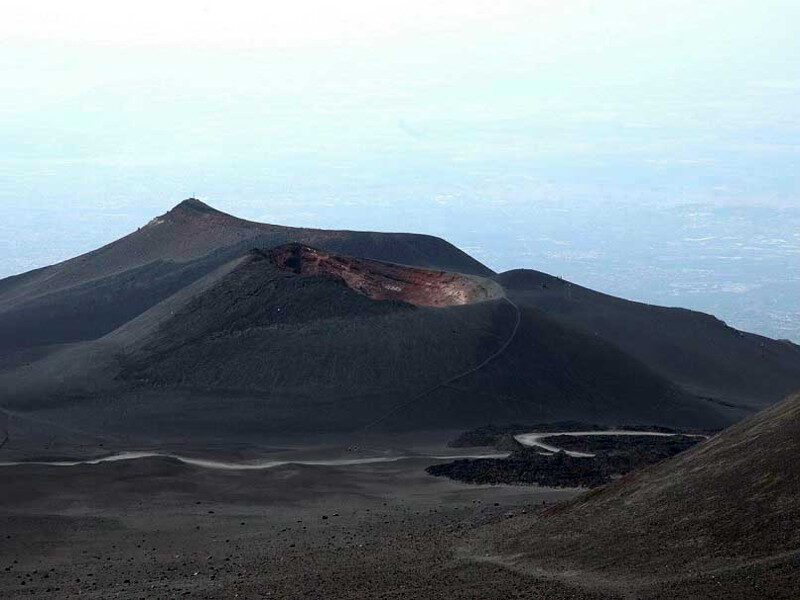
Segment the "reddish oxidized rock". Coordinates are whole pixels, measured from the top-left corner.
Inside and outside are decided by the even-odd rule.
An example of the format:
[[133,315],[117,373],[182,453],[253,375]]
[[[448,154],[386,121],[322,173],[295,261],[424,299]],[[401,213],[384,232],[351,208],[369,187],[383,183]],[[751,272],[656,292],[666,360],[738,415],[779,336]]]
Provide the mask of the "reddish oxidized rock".
[[413,267],[335,254],[320,250],[298,243],[291,243],[276,247],[268,252],[268,258],[273,264],[282,269],[305,275],[328,275],[340,278],[352,289],[375,300],[398,300],[421,306],[441,306],[462,305],[502,296],[501,288],[494,282],[485,278],[457,273]]

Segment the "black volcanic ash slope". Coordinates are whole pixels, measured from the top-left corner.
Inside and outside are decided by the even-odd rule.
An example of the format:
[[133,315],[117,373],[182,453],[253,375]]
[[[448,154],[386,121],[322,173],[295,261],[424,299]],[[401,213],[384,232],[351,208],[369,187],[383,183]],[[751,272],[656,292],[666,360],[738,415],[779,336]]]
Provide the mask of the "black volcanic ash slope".
[[514,270],[496,276],[511,298],[520,305],[541,311],[550,319],[577,330],[609,341],[690,392],[724,404],[741,406],[752,410],[776,401],[800,388],[800,347],[785,341],[778,341],[734,329],[710,315],[679,308],[668,308],[629,301],[599,293],[551,276],[531,270]]
[[[530,309],[520,311],[501,297],[462,305],[439,307],[418,306],[397,300],[374,300],[350,287],[354,271],[348,271],[349,281],[330,273],[299,274],[272,264],[270,254],[258,251],[230,266],[203,288],[181,300],[163,303],[97,343],[70,350],[14,375],[38,381],[60,377],[55,388],[42,387],[9,402],[17,410],[44,410],[50,419],[92,430],[101,421],[107,431],[121,428],[133,436],[158,429],[165,436],[191,436],[324,431],[354,432],[374,424],[375,429],[415,430],[471,427],[489,422],[533,422],[542,420],[588,418],[599,423],[653,422],[671,425],[719,425],[729,419],[715,406],[686,394],[633,358],[608,343],[564,328]],[[397,276],[397,266],[353,260],[352,269],[380,269]],[[426,281],[425,272],[405,267],[404,281]],[[87,375],[102,355],[114,357],[98,373]],[[502,353],[476,371],[470,371],[503,348]],[[329,262],[339,265],[353,259],[329,256]],[[76,369],[68,382],[63,372],[66,368]]]
[[[393,301],[375,301],[350,289],[340,278],[323,275],[299,275],[276,268],[265,256],[257,255],[162,324],[156,336],[128,359],[121,378],[151,387],[232,392],[240,395],[261,394],[275,410],[273,426],[296,428],[309,425],[309,419],[324,418],[314,427],[347,430],[381,419],[384,427],[408,429],[441,428],[517,419],[570,418],[589,415],[600,423],[622,419],[697,425],[707,421],[724,422],[715,408],[686,395],[633,359],[608,344],[565,329],[528,310],[522,312],[520,325],[515,334],[516,313],[502,298],[460,306],[430,308]],[[504,353],[481,369],[420,397],[418,393],[471,369],[496,352],[511,338]]]
[[676,457],[591,492],[539,516],[522,516],[481,530],[481,538],[505,555],[515,555],[517,567],[591,573],[596,577],[629,582],[637,580],[648,591],[636,597],[651,598],[796,598],[800,577],[797,562],[800,555],[800,468],[796,457],[800,454],[800,396],[795,396],[736,425]]

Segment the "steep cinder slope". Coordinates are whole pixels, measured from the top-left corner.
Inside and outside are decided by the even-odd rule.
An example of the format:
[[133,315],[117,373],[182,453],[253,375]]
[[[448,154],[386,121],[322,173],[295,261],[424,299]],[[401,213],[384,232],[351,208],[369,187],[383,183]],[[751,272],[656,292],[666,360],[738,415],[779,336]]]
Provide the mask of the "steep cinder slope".
[[662,307],[633,302],[599,293],[545,274],[528,270],[516,270],[500,274],[495,278],[518,304],[538,309],[552,319],[570,327],[607,340],[644,362],[655,371],[693,393],[723,403],[757,408],[777,401],[800,388],[800,347],[785,341],[777,341],[736,330],[710,315],[684,309]]
[[[605,340],[564,326],[536,310],[521,306],[519,328],[503,354],[479,370],[436,390],[429,398],[437,400],[429,405],[420,402],[416,410],[430,412],[437,407],[449,407],[451,411],[466,410],[465,400],[483,399],[484,406],[494,407],[495,415],[485,412],[474,417],[473,422],[498,424],[502,422],[528,423],[567,420],[576,420],[611,425],[641,423],[687,427],[722,427],[745,416],[741,411],[724,407],[688,393],[654,371],[635,357]],[[446,418],[442,415],[438,421],[445,424]]]
[[[397,299],[372,299],[383,276],[401,276],[409,299],[428,298],[433,282],[449,289],[456,275],[355,259],[299,247],[299,251],[316,265],[310,274],[286,266],[286,249],[252,252],[197,292],[178,302],[165,301],[96,343],[88,343],[82,356],[80,346],[41,363],[49,367],[15,371],[13,375],[37,382],[55,381],[55,386],[15,385],[29,392],[8,399],[8,407],[74,425],[84,431],[123,431],[126,435],[192,438],[259,436],[290,432],[359,432],[368,429],[416,430],[470,427],[482,424],[585,417],[601,422],[653,422],[668,425],[715,426],[732,420],[715,405],[688,395],[612,345],[565,328],[531,309],[521,310],[497,294],[493,282],[471,275],[469,282],[494,293],[475,297],[470,303],[445,306],[416,305]],[[64,356],[69,358],[70,377],[63,379]]]
[[647,589],[636,598],[795,598],[800,585],[800,472],[796,458],[800,453],[800,396],[794,396],[734,426],[690,450],[660,464],[583,495],[540,516],[523,516],[481,530],[480,538],[504,554],[518,568],[537,568],[560,573],[571,570],[576,580],[614,580],[622,587]]
[[102,248],[62,263],[0,281],[0,367],[3,357],[25,348],[93,339],[106,334],[183,287],[254,247],[267,248],[293,240],[320,248],[360,257],[486,276],[493,274],[489,269],[445,241],[434,237],[414,234],[335,231],[294,228],[250,222],[218,211],[195,199],[188,199],[135,232]]

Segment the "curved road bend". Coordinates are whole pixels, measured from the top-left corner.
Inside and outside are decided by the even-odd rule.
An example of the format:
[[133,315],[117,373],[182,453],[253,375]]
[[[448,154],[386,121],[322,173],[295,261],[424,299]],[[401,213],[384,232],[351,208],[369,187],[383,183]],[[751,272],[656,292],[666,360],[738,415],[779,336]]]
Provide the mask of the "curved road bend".
[[564,451],[568,456],[590,458],[595,457],[595,454],[576,451],[563,450],[549,443],[541,441],[541,439],[562,436],[644,436],[663,437],[678,436],[707,438],[707,436],[696,434],[667,433],[648,431],[612,430],[607,430],[603,431],[593,431],[535,432],[515,435],[514,439],[525,446],[532,447],[537,447],[549,452],[554,452]]

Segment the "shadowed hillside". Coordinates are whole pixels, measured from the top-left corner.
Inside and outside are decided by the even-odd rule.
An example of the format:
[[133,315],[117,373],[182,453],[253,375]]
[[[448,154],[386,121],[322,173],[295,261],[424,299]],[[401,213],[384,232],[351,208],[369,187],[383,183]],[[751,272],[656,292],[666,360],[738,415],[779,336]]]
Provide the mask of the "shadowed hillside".
[[590,290],[561,279],[531,270],[515,270],[500,274],[496,278],[518,304],[540,310],[551,319],[585,333],[608,340],[645,363],[657,372],[693,393],[729,405],[738,405],[756,409],[784,397],[800,388],[800,347],[785,341],[778,341],[734,329],[710,315],[680,308],[661,307],[624,300]]

